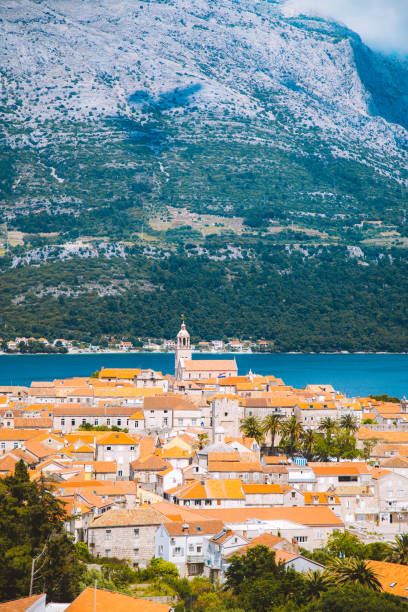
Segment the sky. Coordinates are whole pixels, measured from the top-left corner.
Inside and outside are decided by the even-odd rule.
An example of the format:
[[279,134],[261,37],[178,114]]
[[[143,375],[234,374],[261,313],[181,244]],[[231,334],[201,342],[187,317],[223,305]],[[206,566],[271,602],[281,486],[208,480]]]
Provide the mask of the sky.
[[295,15],[300,13],[330,18],[342,23],[359,34],[363,41],[373,49],[384,52],[408,56],[408,0],[287,0],[284,6],[284,10],[287,15]]

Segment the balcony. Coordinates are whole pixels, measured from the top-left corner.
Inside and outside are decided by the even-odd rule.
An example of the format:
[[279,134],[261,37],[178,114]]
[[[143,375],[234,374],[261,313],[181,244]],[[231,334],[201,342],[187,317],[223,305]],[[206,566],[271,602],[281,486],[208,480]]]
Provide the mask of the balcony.
[[187,555],[187,563],[203,563],[205,562],[204,557],[203,555],[198,555]]

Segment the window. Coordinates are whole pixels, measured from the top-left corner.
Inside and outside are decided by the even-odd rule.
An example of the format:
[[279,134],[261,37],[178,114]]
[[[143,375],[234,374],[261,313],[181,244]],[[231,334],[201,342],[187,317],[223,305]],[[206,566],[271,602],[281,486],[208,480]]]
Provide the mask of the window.
[[111,451],[111,446],[107,446],[106,449],[107,451]]
[[86,421],[87,422],[85,418],[83,418],[82,421],[82,425],[86,425]]
[[5,442],[1,442],[1,449],[4,450],[5,448]]
[[201,500],[195,500],[195,505],[197,506],[201,506]]
[[227,417],[228,416],[228,412],[224,412],[224,416]]
[[158,550],[159,554],[162,554],[163,552],[163,545],[160,545]]
[[182,556],[184,553],[184,549],[180,547],[175,547],[174,550],[174,556]]
[[139,554],[139,548],[134,548],[134,554],[137,554],[135,555]]
[[134,446],[130,446],[130,451],[134,451],[135,447]]
[[65,424],[65,418],[61,418],[61,426],[64,426]]
[[191,543],[188,548],[189,550],[189,552],[193,552],[194,551],[194,547]]
[[195,426],[197,421],[197,419],[196,418],[192,418],[192,425]]
[[138,423],[137,419],[134,423],[134,427],[137,428],[138,428],[139,423]]
[[178,420],[177,418],[177,423],[179,426],[183,425],[183,420],[184,419],[180,418]]
[[126,424],[128,427],[129,423],[129,419],[127,419]]
[[121,426],[121,419],[118,418],[117,421],[117,426]]
[[108,557],[110,556],[111,550],[112,549],[105,549],[105,556]]
[[307,536],[295,536],[295,541],[299,543],[299,542],[303,543],[307,541]]
[[339,476],[338,479],[339,482],[356,482],[358,481],[358,477],[356,476],[351,476],[345,475],[343,476]]
[[111,530],[109,529],[107,530],[105,530],[105,539],[107,540],[111,540]]
[[199,553],[199,555],[202,551],[202,546],[197,546],[197,553]]
[[18,442],[14,442],[14,449],[17,449],[19,445]]
[[122,470],[118,470],[118,475],[120,478],[123,474],[123,471]]
[[95,418],[94,421],[95,426],[98,426],[99,425],[99,421],[98,418]]
[[107,418],[107,424],[109,427],[111,423],[111,419],[109,418]]
[[166,426],[168,425],[168,417],[164,417],[163,420],[163,425]]
[[134,536],[137,536],[135,537],[139,536],[139,528],[134,528]]
[[75,418],[71,419],[71,425],[75,426],[75,419],[73,419]]

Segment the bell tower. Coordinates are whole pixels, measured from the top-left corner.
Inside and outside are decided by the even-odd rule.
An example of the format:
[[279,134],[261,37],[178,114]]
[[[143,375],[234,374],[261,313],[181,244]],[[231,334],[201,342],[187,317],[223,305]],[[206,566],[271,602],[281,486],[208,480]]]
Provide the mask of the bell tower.
[[184,315],[182,315],[182,322],[180,330],[177,335],[176,343],[175,358],[175,371],[177,372],[178,365],[181,359],[186,359],[191,360],[192,356],[190,341],[190,335],[186,328],[184,319]]

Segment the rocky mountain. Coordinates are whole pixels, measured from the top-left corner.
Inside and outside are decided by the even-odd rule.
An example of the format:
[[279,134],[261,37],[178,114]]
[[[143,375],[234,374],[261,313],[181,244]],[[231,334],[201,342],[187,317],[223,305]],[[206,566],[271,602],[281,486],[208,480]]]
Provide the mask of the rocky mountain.
[[[39,308],[46,308],[43,295],[65,295],[59,284],[73,258],[96,259],[122,277],[125,258],[138,256],[138,268],[148,267],[131,283],[122,284],[126,291],[158,291],[164,284],[154,281],[147,261],[165,261],[174,256],[213,261],[262,261],[264,250],[288,258],[277,267],[287,273],[293,252],[317,263],[334,253],[343,264],[371,268],[380,261],[405,261],[408,169],[408,62],[381,55],[366,47],[356,33],[324,19],[287,15],[284,2],[269,0],[122,0],[115,3],[102,0],[0,0],[2,77],[0,120],[2,143],[0,174],[3,255],[0,259],[4,279],[15,279],[15,269],[40,265],[45,275],[58,264],[58,279],[44,280],[46,289],[25,285]],[[5,306],[10,318],[23,316],[27,304],[14,293]],[[97,265],[92,278],[76,280],[84,294],[105,276]]]

